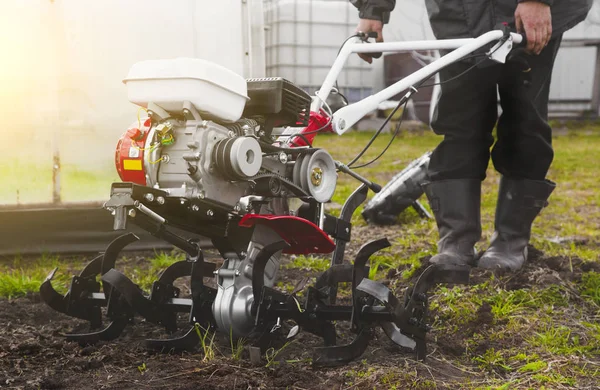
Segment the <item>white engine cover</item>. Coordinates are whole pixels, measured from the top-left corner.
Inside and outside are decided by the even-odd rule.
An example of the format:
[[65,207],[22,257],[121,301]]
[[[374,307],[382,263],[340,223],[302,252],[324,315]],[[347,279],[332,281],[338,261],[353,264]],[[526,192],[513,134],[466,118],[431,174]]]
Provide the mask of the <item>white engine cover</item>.
[[150,102],[155,104],[167,111],[177,113],[182,111],[184,102],[189,101],[200,113],[208,118],[229,122],[234,122],[240,119],[247,100],[247,83],[243,77],[220,65],[205,60],[193,58],[178,58],[162,60],[149,60],[136,63],[131,68],[127,77],[123,82],[127,85],[129,102],[146,108]]

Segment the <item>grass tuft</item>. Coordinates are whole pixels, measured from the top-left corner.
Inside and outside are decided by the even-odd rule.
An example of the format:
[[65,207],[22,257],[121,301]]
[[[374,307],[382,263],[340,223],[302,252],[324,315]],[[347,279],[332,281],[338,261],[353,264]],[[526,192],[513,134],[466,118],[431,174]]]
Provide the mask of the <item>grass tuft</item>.
[[592,271],[582,275],[581,286],[581,295],[587,298],[600,307],[600,273]]
[[323,258],[311,256],[298,255],[300,256],[293,257],[291,262],[285,265],[284,267],[290,269],[290,268],[306,270],[313,271],[323,272],[330,267],[330,260],[326,258]]

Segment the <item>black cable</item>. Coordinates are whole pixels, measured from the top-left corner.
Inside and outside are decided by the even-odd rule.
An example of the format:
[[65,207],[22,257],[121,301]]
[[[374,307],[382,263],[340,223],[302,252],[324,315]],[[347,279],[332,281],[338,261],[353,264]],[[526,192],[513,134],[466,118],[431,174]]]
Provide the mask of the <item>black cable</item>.
[[[470,71],[488,59],[487,57],[477,61],[477,62],[467,69],[456,76],[442,82],[428,84],[422,85],[419,87],[422,88],[431,87],[437,85],[442,85],[448,83],[457,79],[463,76]],[[427,79],[423,80],[424,82],[434,75],[427,77]]]
[[[405,114],[408,100],[403,98],[392,112],[387,118],[362,151],[356,156],[346,165],[350,168],[360,168],[369,165],[381,157],[390,146],[399,129],[399,125],[401,124]],[[376,138],[380,135],[384,128],[391,119],[392,117],[404,103],[404,108],[401,119],[398,123],[396,132],[387,147],[385,148],[383,153],[373,160],[357,167],[352,166],[368,149],[372,144]],[[457,78],[462,76],[477,66],[482,62],[488,58],[485,52],[464,57],[461,60],[483,56],[487,57],[480,61],[479,61],[457,76],[443,82],[424,85],[422,84],[436,74],[434,73],[422,80],[413,87],[415,90],[420,88],[432,86],[438,84],[440,85],[452,81]]]
[[365,153],[375,140],[381,133],[384,129],[387,124],[400,107],[408,101],[407,97],[403,97],[398,104],[394,109],[388,116],[378,130],[372,137],[366,146],[347,164],[350,169],[355,162]]
[[384,155],[392,144],[394,140],[399,133],[400,128],[405,116],[407,109],[408,100],[407,98],[403,106],[403,111],[401,116],[396,126],[393,134],[391,139],[387,145],[379,155],[370,161],[366,163],[356,166],[352,167],[352,169],[356,169],[365,167],[375,162]]

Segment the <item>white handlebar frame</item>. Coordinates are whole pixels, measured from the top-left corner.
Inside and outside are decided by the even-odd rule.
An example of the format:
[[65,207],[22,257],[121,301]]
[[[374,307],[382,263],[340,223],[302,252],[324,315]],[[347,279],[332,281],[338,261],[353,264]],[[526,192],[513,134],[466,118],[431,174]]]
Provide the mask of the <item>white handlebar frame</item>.
[[513,46],[513,42],[517,44],[521,43],[522,35],[511,33],[508,37],[503,30],[493,30],[475,38],[438,40],[373,43],[367,43],[358,38],[351,39],[343,46],[312,103],[311,111],[319,112],[330,93],[349,56],[355,53],[396,52],[419,50],[454,50],[377,93],[358,102],[342,108],[333,115],[332,122],[332,128],[338,134],[343,134],[367,114],[377,108],[379,104],[409,89],[421,81],[440,71],[444,67],[459,60],[477,50],[493,42],[498,41],[496,45],[488,51],[487,56],[493,60],[503,63]]

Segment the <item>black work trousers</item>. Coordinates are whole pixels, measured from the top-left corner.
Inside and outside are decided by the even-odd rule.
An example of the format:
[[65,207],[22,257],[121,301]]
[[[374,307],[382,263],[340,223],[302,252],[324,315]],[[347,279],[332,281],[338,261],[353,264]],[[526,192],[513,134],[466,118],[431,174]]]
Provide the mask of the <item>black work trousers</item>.
[[[547,122],[549,93],[552,70],[561,39],[557,37],[551,40],[539,55],[525,55],[526,63],[513,60],[506,63],[475,67],[460,77],[456,77],[473,66],[472,62],[463,61],[452,64],[440,72],[441,91],[433,116],[431,126],[435,133],[445,137],[432,154],[428,171],[429,179],[433,181],[452,179],[485,179],[487,167],[491,155],[495,169],[503,175],[510,178],[540,180],[545,178],[553,158],[551,128]],[[499,119],[497,97],[499,93],[502,112]],[[497,122],[497,139],[494,144],[493,129]],[[527,63],[531,69],[525,73]]]

